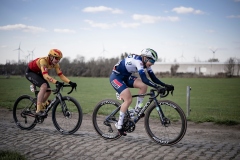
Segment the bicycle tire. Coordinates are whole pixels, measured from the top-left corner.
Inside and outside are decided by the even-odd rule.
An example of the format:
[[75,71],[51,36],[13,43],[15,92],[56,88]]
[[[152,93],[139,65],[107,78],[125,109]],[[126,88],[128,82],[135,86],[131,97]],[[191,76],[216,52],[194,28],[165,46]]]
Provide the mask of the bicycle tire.
[[21,95],[15,102],[13,108],[13,117],[14,121],[17,126],[18,127],[23,130],[30,130],[34,128],[36,126],[37,122],[35,117],[36,107],[36,98],[34,98],[28,95]]
[[175,144],[179,142],[184,136],[186,132],[187,128],[187,120],[185,115],[182,109],[175,103],[171,101],[167,100],[161,100],[157,102],[160,104],[163,112],[166,118],[168,118],[168,119],[170,123],[166,126],[164,126],[161,122],[160,117],[158,114],[155,103],[150,106],[146,113],[144,121],[145,125],[145,129],[148,135],[152,140],[158,144],[165,146],[170,146]]
[[82,122],[83,112],[82,114],[82,109],[80,105],[77,100],[72,97],[67,96],[63,96],[65,97],[62,97],[62,101],[65,102],[66,106],[66,112],[65,116],[59,99],[55,102],[53,107],[52,110],[52,120],[55,127],[60,133],[67,135],[74,134],[80,127]]
[[119,135],[118,131],[115,126],[115,124],[118,120],[119,116],[119,112],[113,117],[110,119],[114,121],[108,122],[106,120],[106,116],[109,116],[115,109],[121,105],[118,101],[111,99],[105,99],[101,101],[95,106],[95,107],[93,111],[92,118],[92,120],[94,128],[99,136],[100,136],[104,139],[108,139],[113,140],[117,139],[121,137],[121,135]]

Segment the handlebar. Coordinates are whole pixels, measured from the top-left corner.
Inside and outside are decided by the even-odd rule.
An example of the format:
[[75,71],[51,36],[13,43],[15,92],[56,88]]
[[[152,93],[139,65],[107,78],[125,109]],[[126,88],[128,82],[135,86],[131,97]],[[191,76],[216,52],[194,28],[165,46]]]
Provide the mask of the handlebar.
[[68,84],[67,85],[63,84],[65,85],[58,87],[60,86],[56,86],[56,89],[52,90],[54,95],[55,94],[56,94],[60,92],[60,89],[63,89],[65,87],[70,87],[72,88],[71,89],[67,94],[73,93],[72,92],[74,88],[76,91],[76,87],[71,87],[72,86]]
[[[150,90],[150,93],[142,94],[132,95],[132,97],[144,96],[149,95],[150,97],[148,98],[153,99],[159,96],[160,95],[160,98],[163,98],[168,96],[170,92],[172,96],[173,95],[173,91],[175,90],[167,90],[167,88],[163,87],[161,88],[165,90],[165,93],[164,94],[160,94],[160,93],[159,90],[154,88]],[[156,92],[158,93],[155,93]]]
[[[70,87],[72,86],[68,84],[66,85],[62,84],[64,85],[59,87],[60,86],[56,86],[56,89],[49,90],[53,92],[53,94],[56,94],[60,92],[60,89],[63,89],[65,87]],[[33,85],[33,91],[31,90],[33,93],[34,91],[36,98],[37,96],[39,92],[39,91],[35,85]],[[72,87],[71,89],[67,94],[73,93],[72,92],[74,88],[76,91],[76,87]]]
[[[165,87],[162,87],[162,89],[165,89],[165,93],[164,94],[160,93],[157,89],[152,89],[150,90],[150,94],[149,95],[151,96],[150,99],[153,99],[159,96],[160,94],[160,98],[163,98],[168,96],[170,92],[172,96],[173,95],[173,91],[175,90],[171,90],[171,91],[166,89]],[[157,94],[154,93],[157,92]],[[155,96],[152,96],[153,95]]]

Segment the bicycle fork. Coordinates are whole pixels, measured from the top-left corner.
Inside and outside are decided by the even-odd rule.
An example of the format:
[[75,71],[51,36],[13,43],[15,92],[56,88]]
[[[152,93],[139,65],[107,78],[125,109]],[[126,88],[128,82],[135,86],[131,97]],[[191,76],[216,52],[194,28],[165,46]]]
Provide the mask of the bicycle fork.
[[70,119],[72,115],[70,111],[69,111],[67,106],[64,100],[61,99],[63,99],[61,95],[59,93],[58,98],[60,102],[61,107],[63,115],[65,118]]
[[156,107],[155,107],[157,111],[160,118],[160,120],[163,126],[164,125],[166,127],[168,127],[170,124],[170,120],[167,118],[165,116],[160,105],[160,103],[159,105],[156,99],[154,99],[154,101],[156,105]]

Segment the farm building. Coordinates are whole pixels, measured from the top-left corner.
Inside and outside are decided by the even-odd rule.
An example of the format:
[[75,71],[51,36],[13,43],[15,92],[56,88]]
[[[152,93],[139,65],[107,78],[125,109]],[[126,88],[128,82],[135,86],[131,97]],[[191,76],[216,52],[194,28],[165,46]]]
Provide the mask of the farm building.
[[[184,62],[178,62],[174,63],[166,62],[156,62],[152,67],[152,68],[154,71],[155,72],[171,72],[171,66],[174,65],[178,64],[179,66],[178,70],[177,68],[177,73],[192,73],[206,75],[216,75],[220,73],[226,73],[225,67],[226,69],[226,65],[225,63],[217,62]],[[234,75],[239,75],[237,74],[238,70],[238,66],[236,64],[234,70]]]

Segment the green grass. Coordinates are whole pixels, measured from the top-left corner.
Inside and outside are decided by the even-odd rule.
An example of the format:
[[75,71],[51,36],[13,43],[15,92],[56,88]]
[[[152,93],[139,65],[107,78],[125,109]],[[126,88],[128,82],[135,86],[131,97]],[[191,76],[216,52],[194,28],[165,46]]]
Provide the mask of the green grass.
[[[191,111],[188,120],[196,122],[214,122],[220,124],[226,124],[231,125],[240,123],[240,78],[162,78],[161,80],[166,83],[175,85],[175,90],[173,96],[170,95],[164,99],[171,100],[181,106],[184,111],[186,111],[186,89],[189,85],[192,89],[190,95],[190,103]],[[78,84],[77,92],[73,91],[71,96],[77,99],[82,107],[83,113],[87,114],[91,114],[96,104],[101,100],[107,98],[111,98],[115,99],[115,90],[111,86],[109,82],[108,78],[92,78],[74,77],[70,77],[70,79]],[[30,82],[24,77],[16,76],[12,76],[8,79],[4,78],[5,77],[0,77],[0,107],[12,109],[13,105],[15,101],[19,96],[23,94],[27,94],[34,95],[29,88]],[[66,95],[70,88],[64,88],[63,95]],[[131,89],[133,95],[139,91],[136,89]],[[135,102],[134,100],[132,106],[135,106]],[[55,85],[51,85],[53,89]],[[52,99],[53,95],[49,98]],[[147,98],[145,98],[146,103]]]
[[19,153],[15,151],[0,151],[0,160],[26,160],[26,158],[22,155]]

